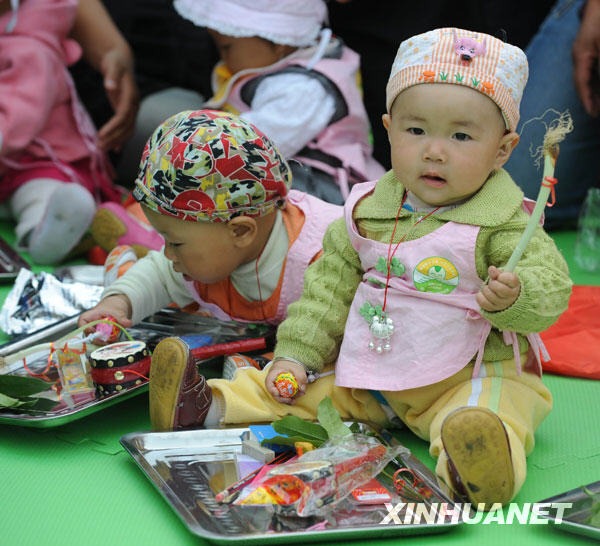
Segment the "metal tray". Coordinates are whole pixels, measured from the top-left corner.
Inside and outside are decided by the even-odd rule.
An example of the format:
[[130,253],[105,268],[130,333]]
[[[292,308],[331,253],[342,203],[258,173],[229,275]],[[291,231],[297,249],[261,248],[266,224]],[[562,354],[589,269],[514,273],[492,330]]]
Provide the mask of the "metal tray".
[[[344,500],[325,518],[283,517],[262,506],[255,507],[218,504],[214,499],[217,493],[242,477],[236,475],[236,458],[242,451],[241,436],[249,428],[230,428],[158,433],[154,432],[134,432],[123,436],[119,441],[191,532],[212,542],[223,544],[240,543],[278,543],[323,541],[374,537],[379,538],[395,536],[437,533],[446,531],[459,524],[448,517],[442,522],[398,525],[394,524],[380,525],[389,512],[384,504],[359,505],[353,500]],[[398,466],[410,468],[416,476],[422,479],[431,496],[427,502],[453,503],[438,486],[434,474],[412,455],[395,461]],[[379,476],[379,480],[392,495],[392,503],[407,502],[394,491],[392,486]],[[372,430],[366,425],[361,425],[363,431]]]
[[[562,521],[557,521],[557,515],[552,512],[548,515],[540,514],[540,516],[545,517],[555,524],[559,529],[573,533],[597,539],[600,539],[600,528],[584,523],[586,519],[590,517],[593,500],[583,489],[583,487],[577,488],[543,500],[539,503],[572,503],[571,508],[567,508],[562,516]],[[596,481],[585,486],[587,490],[596,495],[600,494],[600,481]]]
[[21,268],[31,269],[29,265],[11,245],[0,236],[0,282],[14,281],[18,274]]
[[[247,326],[192,314],[171,308],[166,308],[146,318],[128,331],[133,338],[145,342],[151,351],[163,337],[193,333],[213,334],[221,342],[242,337]],[[0,424],[45,428],[59,426],[81,418],[148,390],[147,381],[107,396],[97,396],[77,403],[72,407],[59,407],[59,409],[35,414],[13,413],[7,410],[0,410]],[[0,346],[0,357],[5,357],[34,345],[55,340],[76,329],[79,315],[56,322],[49,326]],[[202,373],[207,377],[222,377],[222,358],[216,357],[202,362]],[[9,366],[0,368],[0,374],[28,375],[21,362],[17,362]],[[263,335],[265,331],[270,335],[271,327],[265,327],[256,334]],[[45,367],[45,362],[40,362],[37,366]],[[35,370],[35,364],[28,363]]]

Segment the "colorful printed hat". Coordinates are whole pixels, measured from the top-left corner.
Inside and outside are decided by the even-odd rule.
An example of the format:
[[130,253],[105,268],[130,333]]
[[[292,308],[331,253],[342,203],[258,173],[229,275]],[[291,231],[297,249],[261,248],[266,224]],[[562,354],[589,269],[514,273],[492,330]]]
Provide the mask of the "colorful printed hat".
[[327,9],[324,0],[174,0],[174,7],[178,13],[198,26],[207,27],[227,36],[242,37],[258,36],[275,43],[301,47],[313,45],[319,35],[322,25],[327,20]]
[[181,112],[169,118],[156,129],[148,141],[143,153],[133,195],[135,199],[154,211],[188,221],[226,222],[236,216],[263,216],[283,207],[291,184],[291,169],[270,140],[250,123],[232,114],[210,110]]
[[496,103],[502,112],[507,128],[514,131],[519,119],[519,105],[528,75],[528,66],[527,59],[523,51],[517,47],[486,34],[453,28],[443,28],[427,32],[413,37],[401,43],[392,68],[386,91],[386,105],[388,113],[398,94],[406,88],[423,83],[447,83],[467,86],[483,93]]

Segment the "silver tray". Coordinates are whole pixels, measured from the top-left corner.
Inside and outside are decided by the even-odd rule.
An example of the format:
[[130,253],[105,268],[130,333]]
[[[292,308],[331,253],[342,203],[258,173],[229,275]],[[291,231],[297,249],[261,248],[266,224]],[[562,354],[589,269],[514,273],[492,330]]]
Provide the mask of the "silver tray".
[[[193,333],[213,334],[216,339],[227,341],[242,336],[247,326],[240,325],[188,313],[170,308],[165,308],[127,330],[134,339],[144,341],[151,351],[163,337]],[[96,396],[76,404],[72,407],[62,407],[57,410],[33,413],[14,413],[7,410],[0,410],[0,424],[45,428],[59,426],[73,421],[147,391],[149,386],[145,380],[142,384],[133,386],[108,396]],[[76,329],[79,315],[62,320],[28,335],[19,338],[0,346],[0,357],[7,356],[37,344],[56,340]],[[222,359],[214,358],[202,362],[202,373],[207,377],[220,377],[222,373]],[[0,367],[0,374],[28,375],[21,362],[16,362],[7,367]],[[46,363],[42,362],[38,365],[43,369]],[[28,364],[35,370],[35,364]]]
[[[573,533],[597,539],[600,539],[600,528],[584,523],[586,519],[590,517],[593,502],[591,497],[583,490],[583,486],[541,501],[539,503],[572,503],[571,507],[565,510],[561,521],[557,521],[557,515],[551,512],[549,515],[539,514],[556,524],[559,529]],[[600,494],[600,481],[596,481],[585,486],[587,490],[596,495]]]
[[[326,517],[326,528],[315,530],[315,526],[323,525],[324,518],[283,517],[262,506],[241,506],[218,504],[215,500],[216,494],[242,477],[236,474],[236,456],[242,453],[241,435],[249,428],[230,428],[158,433],[154,432],[135,432],[124,435],[119,441],[192,533],[213,542],[222,544],[239,543],[279,543],[320,541],[437,533],[446,531],[459,524],[448,517],[442,522],[397,525],[393,523],[381,525],[382,521],[389,512],[384,504],[358,505],[353,499],[343,501]],[[412,455],[403,459],[397,458],[394,464],[411,469],[414,475],[422,479],[431,496],[427,502],[453,503],[438,486],[434,474]],[[391,504],[404,501],[380,475],[379,480],[393,496]],[[361,425],[363,431],[372,430],[366,425]]]

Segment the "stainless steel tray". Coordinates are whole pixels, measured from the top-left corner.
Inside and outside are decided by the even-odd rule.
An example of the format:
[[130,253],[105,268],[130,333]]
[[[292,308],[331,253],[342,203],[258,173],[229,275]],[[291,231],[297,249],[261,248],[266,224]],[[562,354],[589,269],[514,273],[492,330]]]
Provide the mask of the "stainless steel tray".
[[[283,517],[262,506],[253,507],[217,504],[214,496],[242,476],[236,476],[236,456],[242,453],[241,435],[249,428],[230,428],[161,433],[135,432],[123,436],[119,441],[191,532],[212,542],[225,544],[236,543],[280,543],[337,540],[374,537],[380,538],[403,535],[426,534],[443,532],[459,524],[447,517],[442,523],[429,523],[396,525],[392,523],[381,526],[382,521],[389,512],[384,504],[359,505],[353,500],[345,500],[326,518]],[[414,474],[423,480],[431,495],[427,502],[453,503],[439,488],[433,473],[411,454],[403,460],[396,460],[397,464],[410,468]],[[402,498],[394,492],[393,487],[380,477],[381,482],[393,496],[391,503],[403,502]],[[371,430],[365,425],[360,425],[365,430]]]
[[29,265],[11,245],[0,236],[0,282],[9,281],[14,281],[18,274],[21,268],[31,269]]
[[[553,511],[548,515],[542,515],[552,522],[556,524],[559,529],[573,533],[597,539],[600,539],[600,528],[584,523],[590,516],[593,499],[583,490],[583,486],[540,501],[540,503],[572,503],[571,508],[567,508],[562,516],[562,521],[557,521],[557,516]],[[587,490],[596,495],[600,494],[600,481],[596,481],[585,486]]]
[[[151,352],[161,339],[168,336],[195,333],[213,334],[216,338],[226,340],[238,338],[247,326],[240,325],[188,313],[170,308],[166,308],[147,318],[128,330],[134,339],[145,341]],[[7,410],[0,410],[0,424],[7,424],[31,427],[53,427],[65,424],[147,391],[147,381],[107,396],[99,396],[77,403],[72,407],[63,407],[59,409],[34,414],[14,413]],[[34,345],[55,340],[77,329],[78,315],[57,322],[49,326],[0,346],[0,357],[5,357]],[[220,377],[222,372],[222,361],[218,357],[204,361],[201,370],[206,377]],[[8,367],[0,367],[0,374],[28,375],[21,362],[17,362]],[[44,367],[45,363],[41,362],[38,366]],[[30,364],[31,368],[35,370],[35,364]],[[262,335],[261,331],[256,335]]]

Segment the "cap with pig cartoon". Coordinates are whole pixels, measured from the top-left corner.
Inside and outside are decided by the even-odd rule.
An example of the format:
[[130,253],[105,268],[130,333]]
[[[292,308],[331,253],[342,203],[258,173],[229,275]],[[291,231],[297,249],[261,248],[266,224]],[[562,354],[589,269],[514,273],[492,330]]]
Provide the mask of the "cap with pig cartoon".
[[507,129],[514,132],[519,119],[519,105],[528,75],[528,65],[526,57],[522,50],[487,34],[454,28],[443,28],[427,32],[410,38],[401,43],[392,67],[386,90],[386,106],[389,113],[395,99],[404,89],[416,85],[428,83],[443,83],[467,86],[484,94],[497,104],[503,115]]

